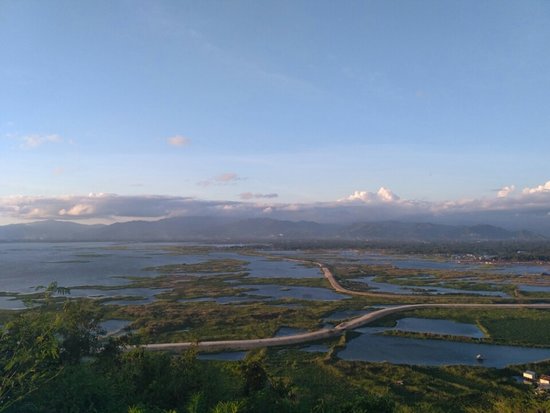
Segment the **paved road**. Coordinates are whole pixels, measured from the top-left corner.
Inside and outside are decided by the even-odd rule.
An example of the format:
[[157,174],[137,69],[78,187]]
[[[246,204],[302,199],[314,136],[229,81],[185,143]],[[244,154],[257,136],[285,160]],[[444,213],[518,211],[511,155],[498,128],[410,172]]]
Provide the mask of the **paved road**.
[[[148,344],[141,347],[150,350],[159,350],[180,351],[192,348],[207,352],[234,350],[247,350],[259,348],[300,344],[338,336],[342,335],[347,330],[352,330],[370,323],[388,315],[409,310],[425,308],[523,308],[550,309],[550,304],[518,304],[514,303],[504,304],[447,303],[443,304],[432,303],[428,304],[414,304],[391,307],[374,311],[342,323],[330,329],[321,329],[316,331],[281,337],[258,339],[187,342]],[[373,295],[373,293],[357,292],[342,287],[328,268],[320,263],[316,263],[334,290],[349,295]]]

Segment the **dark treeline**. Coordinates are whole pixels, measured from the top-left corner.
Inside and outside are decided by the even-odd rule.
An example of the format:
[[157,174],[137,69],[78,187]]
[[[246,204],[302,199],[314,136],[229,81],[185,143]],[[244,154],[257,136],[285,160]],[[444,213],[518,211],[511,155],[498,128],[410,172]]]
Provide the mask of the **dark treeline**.
[[550,241],[491,241],[469,242],[414,242],[370,241],[349,241],[319,240],[317,241],[280,241],[273,243],[268,247],[263,245],[263,249],[299,250],[318,249],[360,249],[384,251],[389,253],[406,254],[437,255],[449,256],[470,254],[487,259],[524,262],[541,261],[550,261]]

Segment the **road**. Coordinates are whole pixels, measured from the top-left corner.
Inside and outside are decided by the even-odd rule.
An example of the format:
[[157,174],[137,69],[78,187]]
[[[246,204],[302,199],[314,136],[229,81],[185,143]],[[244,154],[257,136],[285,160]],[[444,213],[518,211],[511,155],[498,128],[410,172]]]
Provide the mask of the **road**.
[[[155,351],[181,351],[193,348],[200,352],[233,351],[299,344],[340,336],[347,330],[352,330],[370,323],[383,317],[400,312],[417,309],[426,308],[521,308],[550,309],[550,304],[529,304],[509,303],[505,304],[469,303],[429,303],[427,304],[413,304],[390,307],[374,311],[339,324],[333,328],[316,330],[311,332],[296,334],[288,336],[256,339],[209,341],[189,342],[160,343],[141,345],[142,348]],[[320,263],[316,263],[320,268],[324,276],[335,291],[350,295],[373,295],[373,293],[358,292],[342,287],[335,278],[330,269]]]

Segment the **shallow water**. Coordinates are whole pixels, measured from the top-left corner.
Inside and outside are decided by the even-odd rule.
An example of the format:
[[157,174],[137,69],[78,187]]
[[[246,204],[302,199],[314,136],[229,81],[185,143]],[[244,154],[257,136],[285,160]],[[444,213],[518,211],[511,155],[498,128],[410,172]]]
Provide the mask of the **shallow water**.
[[206,256],[194,255],[173,255],[161,249],[158,245],[138,244],[124,245],[125,249],[113,249],[120,244],[100,242],[102,243],[0,243],[0,290],[8,292],[30,293],[35,291],[35,287],[57,281],[60,286],[69,287],[92,285],[113,286],[120,286],[130,283],[127,279],[121,278],[126,276],[143,277],[151,277],[159,274],[154,271],[144,271],[146,267],[183,263],[195,263],[204,261]]
[[13,297],[5,296],[0,296],[0,309],[13,310],[21,310],[26,308],[25,304],[20,300]]
[[444,294],[457,294],[476,295],[500,297],[508,297],[509,295],[501,291],[466,290],[441,287],[426,285],[422,286],[404,285],[400,285],[374,281],[375,276],[360,277],[362,278],[353,279],[353,281],[362,282],[367,284],[369,288],[378,292],[384,292],[396,294],[433,294],[437,295]]
[[[440,340],[427,340],[390,336],[385,336],[377,334],[385,330],[384,328],[363,328],[358,330],[362,335],[350,340],[345,349],[338,353],[338,357],[345,360],[358,360],[376,362],[386,361],[395,364],[405,364],[435,366],[446,365],[482,365],[488,367],[502,368],[508,365],[533,362],[550,359],[550,349],[544,349],[510,346],[456,342]],[[476,354],[480,354],[485,358],[482,364],[476,360]]]
[[550,292],[550,286],[530,285],[518,285],[519,290],[527,292]]
[[429,333],[445,335],[463,336],[476,338],[480,338],[484,337],[483,332],[474,324],[461,323],[450,320],[417,318],[409,317],[411,318],[403,318],[398,320],[395,329],[401,331],[424,333]]
[[[242,269],[249,272],[251,277],[313,278],[322,276],[318,268],[309,268],[297,263],[281,260],[270,260],[263,257],[243,255],[232,252],[217,251],[194,254],[176,254],[165,247],[183,245],[171,243],[162,244],[94,242],[77,242],[73,243],[0,243],[0,291],[11,293],[34,293],[37,286],[45,286],[55,281],[61,286],[71,288],[71,297],[91,296],[96,297],[120,297],[137,296],[145,299],[132,301],[124,299],[110,302],[122,305],[148,303],[154,300],[154,295],[163,291],[144,288],[140,289],[133,288],[106,290],[90,288],[74,288],[90,286],[122,287],[130,283],[125,277],[154,277],[160,275],[156,270],[144,270],[148,268],[176,264],[194,264],[216,259],[237,259],[245,262]],[[25,307],[21,301],[0,296],[0,309],[20,309]],[[253,301],[249,298],[220,297],[217,301],[223,303]]]

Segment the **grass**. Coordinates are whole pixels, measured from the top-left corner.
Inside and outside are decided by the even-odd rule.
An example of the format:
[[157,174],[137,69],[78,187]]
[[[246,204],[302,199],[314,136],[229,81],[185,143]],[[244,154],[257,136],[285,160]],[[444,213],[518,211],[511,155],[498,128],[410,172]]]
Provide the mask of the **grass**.
[[[544,347],[550,347],[550,311],[533,309],[442,309],[430,308],[404,312],[386,317],[371,325],[394,327],[397,319],[408,317],[447,319],[465,323],[475,324],[488,335],[483,341],[488,343]],[[424,337],[422,335],[395,331],[390,334],[396,335]],[[463,339],[467,341],[477,341],[473,340]],[[429,338],[434,338],[431,334]]]

